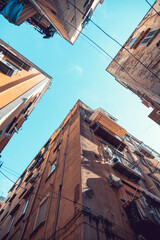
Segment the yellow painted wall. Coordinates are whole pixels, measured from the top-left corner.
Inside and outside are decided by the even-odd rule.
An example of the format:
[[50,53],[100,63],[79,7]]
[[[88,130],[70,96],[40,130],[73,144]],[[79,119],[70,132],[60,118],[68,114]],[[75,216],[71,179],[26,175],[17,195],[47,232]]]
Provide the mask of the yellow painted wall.
[[0,93],[0,108],[2,108],[8,104],[13,101],[20,96],[33,87],[46,78],[43,74],[40,74],[40,75],[33,77],[26,81],[12,87],[7,90],[3,91],[5,92]]

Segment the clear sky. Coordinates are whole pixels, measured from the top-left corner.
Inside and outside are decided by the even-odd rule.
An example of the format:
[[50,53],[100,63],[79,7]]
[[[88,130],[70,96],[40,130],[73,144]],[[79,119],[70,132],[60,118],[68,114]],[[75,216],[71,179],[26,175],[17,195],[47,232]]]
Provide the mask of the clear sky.
[[[4,161],[4,166],[12,169],[17,173],[21,174],[55,130],[61,123],[75,103],[79,99],[89,106],[94,109],[101,107],[118,119],[118,123],[133,135],[160,153],[160,127],[147,117],[152,109],[144,106],[136,95],[123,87],[108,73],[105,70],[111,60],[101,54],[86,42],[83,36],[80,36],[73,46],[57,34],[53,38],[47,39],[43,39],[42,35],[25,23],[18,27],[8,22],[4,17],[0,15],[0,38],[6,42],[47,73],[53,77],[52,84],[23,125],[22,130],[15,134],[3,151],[1,160]],[[105,30],[123,44],[128,38],[150,8],[148,4],[143,0],[125,0],[121,1],[117,0],[105,0],[103,4],[98,6],[93,15],[93,20]],[[120,48],[119,46],[108,38],[93,25],[90,22],[83,31],[86,34],[95,41],[111,55],[114,57]],[[0,174],[0,194],[6,196],[9,189],[13,184],[11,183]],[[4,171],[10,178],[16,181],[16,177]],[[153,0],[149,3],[154,4]]]

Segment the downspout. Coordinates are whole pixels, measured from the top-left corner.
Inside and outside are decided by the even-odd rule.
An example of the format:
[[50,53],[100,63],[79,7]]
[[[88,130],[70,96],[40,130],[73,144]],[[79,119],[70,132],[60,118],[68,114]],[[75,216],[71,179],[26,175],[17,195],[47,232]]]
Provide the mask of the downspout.
[[[53,197],[54,189],[55,182],[57,173],[57,170],[56,170],[54,179],[52,185],[52,189],[50,201],[49,208],[46,220],[45,228],[43,238],[45,240],[46,233],[48,222],[50,211]],[[60,148],[57,159],[58,159],[57,161],[58,165],[57,163],[57,169],[59,164],[60,153],[61,147]]]
[[39,184],[37,190],[33,199],[33,202],[29,213],[27,219],[25,226],[23,231],[22,236],[20,239],[22,240],[24,236],[26,230],[29,220],[33,207],[38,193],[42,180],[46,167],[47,164],[46,164],[50,156],[51,152],[52,149],[51,149],[48,156],[46,160],[45,166],[43,172],[39,181]]
[[55,220],[54,222],[52,239],[55,240],[56,232],[56,231],[58,220],[60,205],[61,196],[63,183],[64,176],[64,172],[65,168],[66,159],[68,144],[69,135],[70,131],[71,122],[71,118],[70,116],[68,131],[66,143],[64,155],[63,164],[61,179],[61,181],[59,187],[59,192],[57,202],[57,206],[55,216]]

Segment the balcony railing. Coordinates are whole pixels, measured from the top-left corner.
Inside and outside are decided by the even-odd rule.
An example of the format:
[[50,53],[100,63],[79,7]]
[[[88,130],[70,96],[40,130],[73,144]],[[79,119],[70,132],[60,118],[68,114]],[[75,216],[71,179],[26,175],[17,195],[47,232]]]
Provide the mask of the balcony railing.
[[127,176],[127,177],[132,179],[136,181],[137,183],[140,180],[142,175],[138,168],[132,163],[127,160],[128,159],[123,158],[122,160],[118,157],[117,156],[113,158],[113,169],[114,169]]

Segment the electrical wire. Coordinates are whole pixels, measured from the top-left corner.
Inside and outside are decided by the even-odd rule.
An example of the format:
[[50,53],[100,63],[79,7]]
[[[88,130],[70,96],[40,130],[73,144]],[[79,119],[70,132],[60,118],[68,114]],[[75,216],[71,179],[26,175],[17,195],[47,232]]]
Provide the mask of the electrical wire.
[[[27,189],[23,187],[16,183],[9,177],[0,170],[0,173],[5,177],[11,182],[15,185],[20,187],[21,188],[25,190],[27,190]],[[41,194],[37,193],[36,193],[32,191],[31,194],[33,194],[43,197],[56,199],[58,198],[48,196],[46,195]],[[66,197],[61,195],[61,197],[71,202],[79,205],[85,207],[85,206],[77,202],[75,203],[76,202]],[[55,195],[59,196],[59,194],[53,191],[53,192]]]
[[92,47],[103,56],[108,60],[110,61],[109,57],[108,57],[103,53],[101,52],[103,51],[101,51],[88,41],[81,35],[79,36]]
[[[119,45],[120,47],[124,49],[135,59],[145,68],[159,80],[160,80],[160,78],[153,72],[142,62],[134,55],[125,47],[117,40],[105,31],[97,24],[91,19],[89,19],[90,23],[91,21],[92,23],[93,24],[108,37],[113,41]],[[84,16],[84,14],[76,5],[72,3],[68,0],[67,2],[69,3],[74,7]]]
[[138,137],[146,131],[151,128],[154,124],[152,124],[140,132],[137,136]]
[[145,0],[152,9],[160,16],[159,12],[157,12],[157,10],[152,6],[154,5],[151,5],[149,1]]
[[4,169],[3,167],[1,168],[4,172],[5,171],[10,174],[17,178],[20,177],[15,174],[11,172],[6,169]]
[[92,43],[104,53],[115,62],[116,62],[119,67],[124,71],[125,71],[128,76],[135,82],[139,84],[139,82],[134,79],[122,65],[120,64],[108,53],[99,45],[93,40],[85,34],[79,30],[74,26],[65,20],[63,18],[64,23],[65,22],[73,28],[75,29],[80,33],[87,39]]
[[14,170],[11,169],[7,167],[3,164],[3,168],[4,168],[18,175],[19,178],[20,174]]
[[[98,216],[99,216],[99,213],[94,210],[93,210],[90,208],[78,202],[76,202],[62,195],[61,194],[61,198],[62,198],[73,203],[78,205],[82,207],[87,210],[89,210],[89,212],[94,213]],[[0,173],[10,181],[21,188],[25,190],[27,189],[23,187],[18,184],[17,184],[5,174],[0,170]],[[40,193],[31,192],[31,194],[33,194],[43,197],[47,198],[58,199],[55,197],[51,197],[46,195],[38,194]],[[111,223],[119,227],[125,232],[129,234],[134,236],[134,235],[130,233],[123,229],[122,228],[122,227],[114,222],[110,221]],[[59,196],[59,194],[53,191],[54,194]]]

